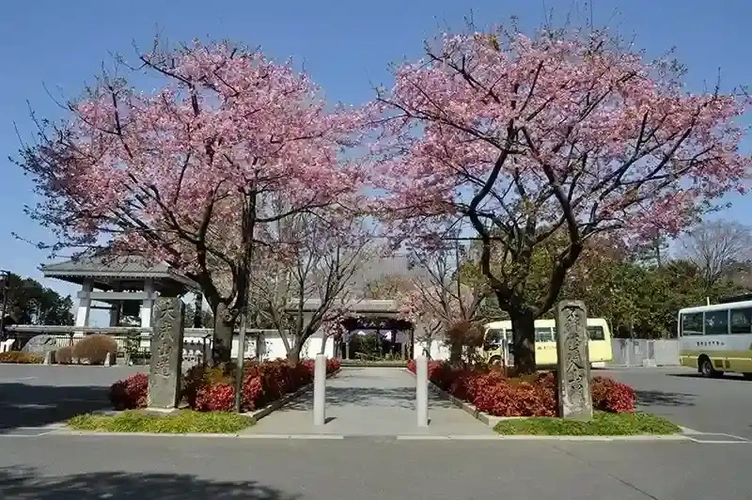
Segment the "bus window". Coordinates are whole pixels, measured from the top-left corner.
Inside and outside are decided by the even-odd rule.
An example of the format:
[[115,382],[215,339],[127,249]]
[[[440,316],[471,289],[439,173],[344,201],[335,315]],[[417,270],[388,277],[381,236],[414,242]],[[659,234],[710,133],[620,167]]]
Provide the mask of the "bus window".
[[703,335],[703,312],[691,313],[682,314],[681,321],[681,334],[684,336],[690,336]]
[[603,327],[599,326],[589,326],[587,328],[589,340],[594,340],[596,341],[601,340],[605,340],[605,335]]
[[495,349],[501,346],[503,340],[505,336],[503,329],[488,329],[485,336],[484,347],[488,350]]
[[743,309],[737,309],[731,310],[730,331],[731,334],[748,334],[752,333],[752,308],[747,308]]
[[705,311],[705,335],[723,335],[728,334],[728,310],[720,310],[716,311]]
[[535,342],[553,342],[553,337],[552,328],[548,327],[549,328],[535,328]]

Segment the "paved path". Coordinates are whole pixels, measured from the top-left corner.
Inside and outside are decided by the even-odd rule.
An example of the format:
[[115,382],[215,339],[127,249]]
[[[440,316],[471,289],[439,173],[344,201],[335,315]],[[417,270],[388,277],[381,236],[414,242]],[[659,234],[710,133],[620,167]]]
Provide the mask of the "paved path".
[[288,405],[266,417],[248,431],[257,434],[329,434],[347,436],[398,436],[421,435],[494,435],[492,430],[436,394],[429,393],[429,428],[418,428],[415,404],[415,377],[405,370],[392,368],[343,368],[338,375],[327,380],[327,424],[320,429],[313,426],[313,395],[310,391]]

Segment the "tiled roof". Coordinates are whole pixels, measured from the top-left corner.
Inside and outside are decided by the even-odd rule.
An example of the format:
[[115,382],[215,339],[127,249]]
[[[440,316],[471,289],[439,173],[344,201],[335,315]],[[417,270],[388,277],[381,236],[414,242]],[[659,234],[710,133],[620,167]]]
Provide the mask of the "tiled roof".
[[375,257],[371,258],[361,265],[352,278],[351,283],[351,290],[364,292],[368,286],[373,283],[388,277],[401,277],[409,280],[424,277],[428,273],[419,265],[412,265],[409,255],[405,254],[397,254],[387,257]]
[[170,279],[191,287],[196,286],[193,281],[172,269],[166,262],[153,263],[146,258],[138,255],[120,256],[115,256],[102,253],[84,255],[64,262],[43,265],[41,269],[45,277],[57,278],[76,277],[141,279],[146,278],[155,278]]

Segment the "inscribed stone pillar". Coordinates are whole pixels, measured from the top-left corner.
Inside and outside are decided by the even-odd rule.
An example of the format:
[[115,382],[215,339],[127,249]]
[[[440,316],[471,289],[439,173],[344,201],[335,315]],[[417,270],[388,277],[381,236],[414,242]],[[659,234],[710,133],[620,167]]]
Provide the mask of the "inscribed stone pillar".
[[559,406],[558,411],[559,416],[564,418],[587,421],[592,419],[593,415],[592,397],[590,390],[590,374],[589,351],[587,331],[587,312],[586,307],[582,301],[575,301],[567,300],[557,303],[555,317],[557,336]]
[[182,356],[184,325],[184,304],[180,298],[174,297],[158,298],[154,319],[154,325],[151,337],[151,356],[147,407],[158,409],[171,409],[178,406],[180,394],[180,381],[182,373]]

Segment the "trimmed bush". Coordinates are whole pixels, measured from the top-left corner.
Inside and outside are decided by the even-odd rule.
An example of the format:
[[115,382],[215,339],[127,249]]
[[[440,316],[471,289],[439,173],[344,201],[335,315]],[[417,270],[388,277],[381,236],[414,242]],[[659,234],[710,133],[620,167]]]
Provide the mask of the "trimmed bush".
[[[501,370],[468,369],[454,368],[447,362],[431,361],[428,368],[429,379],[440,388],[458,398],[471,403],[480,411],[496,416],[553,417],[557,415],[558,405],[556,375],[550,371],[516,377],[509,377],[507,373]],[[606,377],[597,376],[592,378],[591,387],[594,409],[604,412],[615,413],[633,413],[635,408],[635,394],[632,388],[622,383]],[[408,365],[409,370],[415,374],[415,362],[411,361]]]
[[84,337],[73,346],[72,352],[72,356],[81,360],[87,359],[91,365],[99,365],[104,364],[107,354],[110,354],[112,360],[114,361],[117,351],[117,344],[115,340],[108,335],[102,334],[92,334]]
[[38,354],[26,353],[19,351],[11,351],[0,353],[0,363],[29,364],[38,364],[44,362],[44,357]]
[[73,353],[73,346],[64,346],[60,348],[55,352],[55,362],[59,364],[68,364],[72,363]]
[[493,428],[497,433],[507,435],[536,435],[585,436],[589,435],[610,436],[641,435],[668,435],[682,432],[679,427],[662,417],[643,413],[609,413],[596,411],[592,421],[585,422],[556,418],[512,419],[500,422]]
[[123,380],[115,382],[110,388],[109,399],[115,410],[121,410],[145,408],[147,403],[148,383],[148,376],[143,373],[137,373]]

